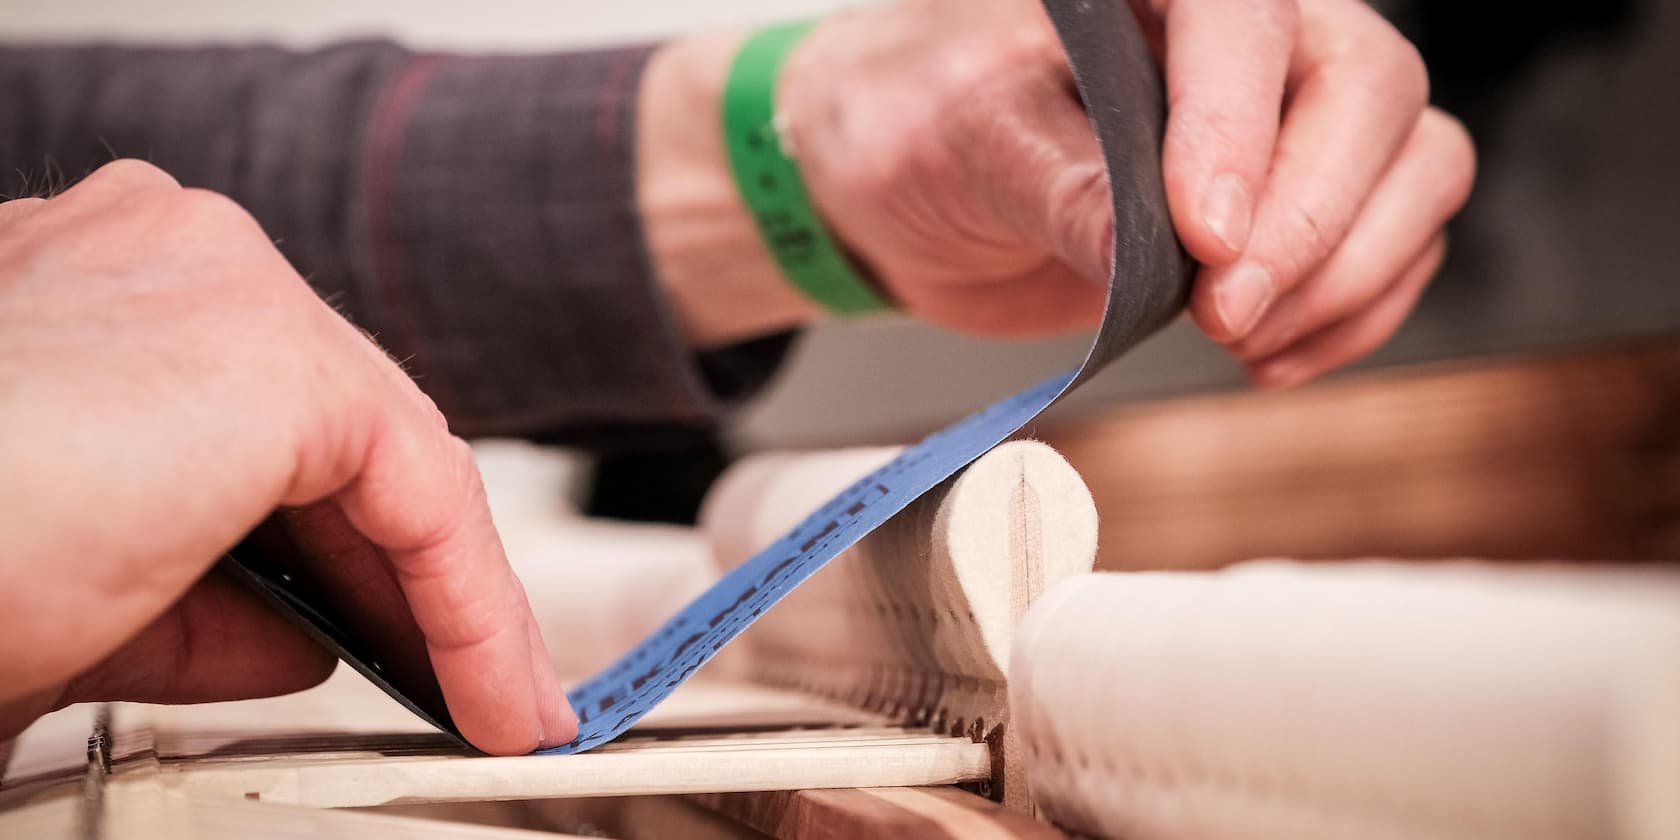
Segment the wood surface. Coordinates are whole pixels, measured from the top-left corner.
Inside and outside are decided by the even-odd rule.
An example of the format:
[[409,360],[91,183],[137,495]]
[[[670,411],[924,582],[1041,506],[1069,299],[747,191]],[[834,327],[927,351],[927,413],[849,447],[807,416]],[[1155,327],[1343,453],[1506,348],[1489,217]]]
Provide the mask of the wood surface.
[[766,835],[703,806],[684,795],[541,800],[501,804],[518,805],[534,826],[628,840],[764,840]]
[[1670,340],[1543,356],[1440,364],[1346,379],[1281,393],[1250,392],[1162,401],[1076,418],[1045,430],[1042,436],[1081,472],[1094,494],[1102,519],[1101,569],[1213,568],[1252,558],[1439,557],[1651,559],[1680,557],[1680,341]]
[[288,697],[194,707],[116,704],[111,725],[111,762],[119,778],[127,767],[155,765],[164,787],[185,793],[324,807],[343,807],[411,803],[869,785],[949,784],[990,778],[988,746],[961,738],[887,724],[884,719],[822,699],[764,687],[717,682],[687,685],[621,740],[579,756],[488,757],[468,754],[424,725],[346,668],[320,687]]
[[1216,572],[1100,573],[1064,582],[1045,596],[1022,627],[1011,676],[1012,718],[1028,745],[1035,798],[1044,815],[1081,835],[1135,838],[1245,837],[1255,840],[1659,840],[1680,835],[1680,570],[1651,568],[1376,563],[1308,564],[1263,561]]
[[[739,640],[743,662],[734,669],[760,681],[830,698],[939,731],[990,742],[998,759],[990,793],[1016,809],[1030,812],[1030,797],[1007,714],[1006,676],[1015,627],[1046,586],[1093,568],[1098,524],[1091,496],[1077,473],[1053,449],[1033,441],[1004,443],[916,502],[837,558],[770,611]],[[894,455],[896,450],[851,450],[832,453],[772,455],[749,459],[728,472],[706,503],[701,522],[721,562],[728,566],[745,560],[838,490]]]
[[315,837],[354,840],[547,840],[580,836],[462,822],[345,810],[290,806],[216,796],[192,796],[150,784],[129,781],[113,786],[103,820],[101,840],[218,840],[235,837],[257,840],[310,840]]
[[850,838],[905,837],[962,840],[1051,839],[1065,836],[1053,826],[956,787],[918,787],[780,791],[765,793],[731,793],[699,795],[691,798],[760,832],[784,840],[815,837]]
[[896,785],[952,784],[984,780],[990,777],[990,759],[986,745],[929,732],[894,728],[882,730],[818,730],[657,739],[628,738],[578,756],[485,757],[440,753],[388,758],[376,745],[358,754],[336,750],[324,759],[287,752],[285,745],[257,760],[197,761],[163,766],[164,785],[187,792],[318,807],[350,807],[410,803],[686,793],[721,791]]

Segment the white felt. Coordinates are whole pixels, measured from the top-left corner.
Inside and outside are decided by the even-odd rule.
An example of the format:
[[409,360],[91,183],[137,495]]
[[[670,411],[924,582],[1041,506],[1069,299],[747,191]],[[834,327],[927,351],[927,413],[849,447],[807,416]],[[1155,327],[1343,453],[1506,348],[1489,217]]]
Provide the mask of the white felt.
[[1103,573],[1065,581],[1040,600],[1019,632],[1011,679],[1012,714],[1030,747],[1033,789],[1042,812],[1077,832],[1142,840],[1219,837],[1360,840],[1412,838],[1672,838],[1680,803],[1680,576],[1672,571],[1367,564],[1310,567],[1267,561],[1216,572]]

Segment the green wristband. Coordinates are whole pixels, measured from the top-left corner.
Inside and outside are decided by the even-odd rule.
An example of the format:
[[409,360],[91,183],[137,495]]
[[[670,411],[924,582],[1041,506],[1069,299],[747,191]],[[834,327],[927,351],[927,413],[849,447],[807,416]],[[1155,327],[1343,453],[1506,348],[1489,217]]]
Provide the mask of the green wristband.
[[755,219],[762,237],[784,275],[802,292],[832,313],[853,315],[892,309],[892,304],[855,269],[835,243],[814,208],[796,163],[784,151],[774,124],[776,79],[786,54],[812,26],[811,21],[770,27],[751,36],[739,50],[731,67],[722,101],[722,122],[731,169],[740,194]]

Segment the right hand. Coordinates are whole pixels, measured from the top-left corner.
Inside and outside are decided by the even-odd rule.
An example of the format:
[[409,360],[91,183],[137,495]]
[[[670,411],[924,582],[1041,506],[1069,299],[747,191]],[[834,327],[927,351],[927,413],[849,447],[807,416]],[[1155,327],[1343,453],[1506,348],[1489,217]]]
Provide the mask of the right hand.
[[576,728],[520,584],[505,559],[470,451],[395,362],[314,294],[246,213],[225,197],[182,187],[150,164],[119,160],[59,196],[0,203],[0,563],[0,738],[53,708],[79,701],[201,702],[285,693],[323,680],[334,664],[324,651],[234,583],[205,573],[228,548],[277,508],[287,508],[290,535],[316,562],[380,564],[389,605],[409,610],[423,634],[453,718],[469,741],[491,753],[514,754],[571,740]]
[[[1187,307],[1199,326],[1243,363],[1256,383],[1273,388],[1297,384],[1364,355],[1393,335],[1442,261],[1444,224],[1466,200],[1475,169],[1471,139],[1452,117],[1428,106],[1428,77],[1417,50],[1362,0],[1132,0],[1130,6],[1163,60],[1168,111],[1161,172],[1176,231],[1199,268]],[[1095,325],[1103,310],[1113,242],[1113,206],[1105,166],[1054,28],[1037,0],[908,0],[839,13],[821,21],[789,55],[777,88],[779,113],[814,202],[838,235],[910,313],[948,327],[998,337],[1042,334]]]

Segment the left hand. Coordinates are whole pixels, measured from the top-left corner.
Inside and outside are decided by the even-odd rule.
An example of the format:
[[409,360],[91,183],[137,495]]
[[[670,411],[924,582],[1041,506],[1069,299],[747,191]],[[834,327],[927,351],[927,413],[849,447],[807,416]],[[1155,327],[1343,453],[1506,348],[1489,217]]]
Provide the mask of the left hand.
[[0,741],[49,710],[80,701],[209,702],[297,691],[325,678],[335,664],[329,654],[232,579],[207,573],[225,551],[272,512],[325,591],[348,598],[424,646],[455,723],[466,738],[488,753],[517,754],[570,741],[577,728],[521,584],[507,563],[470,450],[397,363],[317,296],[250,216],[226,197],[187,188],[149,164],[131,160],[109,163],[57,197],[0,203],[0,553]]
[[[1264,386],[1291,386],[1357,358],[1384,343],[1407,315],[1444,257],[1443,223],[1466,201],[1475,166],[1471,140],[1456,120],[1427,105],[1429,80],[1417,52],[1394,28],[1359,0],[1141,0],[1133,5],[1163,59],[1170,110],[1162,166],[1175,227],[1189,253],[1201,264],[1189,309],[1198,325],[1244,363],[1252,379]],[[997,336],[1040,334],[1093,325],[1100,313],[1111,248],[1112,207],[1102,160],[1050,22],[1034,0],[908,0],[834,16],[820,23],[789,57],[777,96],[811,194],[829,223],[912,314],[953,328]]]

